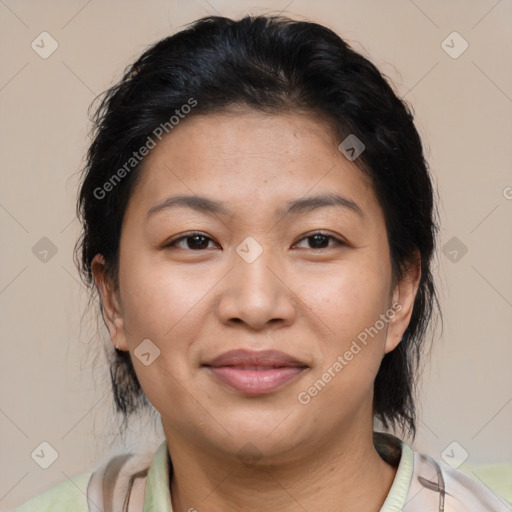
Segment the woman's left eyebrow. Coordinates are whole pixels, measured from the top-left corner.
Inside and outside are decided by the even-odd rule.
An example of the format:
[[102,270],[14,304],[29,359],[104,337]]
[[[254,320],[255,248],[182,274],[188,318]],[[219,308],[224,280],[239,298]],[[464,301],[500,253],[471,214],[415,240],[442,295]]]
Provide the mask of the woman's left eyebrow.
[[277,215],[300,214],[307,213],[318,208],[335,206],[343,208],[356,213],[361,217],[364,217],[364,213],[357,203],[347,197],[334,193],[328,193],[326,194],[311,196],[306,196],[286,203],[286,205],[277,211]]
[[[287,202],[284,207],[278,208],[276,212],[276,217],[283,217],[290,214],[295,215],[303,214],[320,208],[337,206],[356,213],[359,217],[364,217],[363,211],[354,201],[339,194],[331,193],[313,196],[307,196]],[[233,212],[226,207],[222,202],[203,196],[192,195],[179,195],[169,197],[162,202],[150,208],[147,214],[147,218],[163,210],[175,207],[186,207],[204,213],[215,215],[233,216]]]

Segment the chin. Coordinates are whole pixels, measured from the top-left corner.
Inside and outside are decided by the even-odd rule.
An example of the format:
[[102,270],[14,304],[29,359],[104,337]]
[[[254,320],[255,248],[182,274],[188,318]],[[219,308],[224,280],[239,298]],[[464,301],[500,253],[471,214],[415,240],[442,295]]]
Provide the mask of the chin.
[[[253,463],[268,464],[272,465],[287,459],[293,460],[303,454],[306,445],[313,440],[311,433],[307,431],[305,423],[300,421],[300,427],[294,422],[290,422],[285,419],[289,413],[285,414],[281,412],[277,415],[263,415],[254,413],[250,416],[242,415],[231,417],[224,416],[225,420],[223,424],[227,431],[217,425],[213,427],[216,435],[208,440],[214,449],[236,457],[244,463],[245,457]],[[294,418],[293,412],[288,418]]]

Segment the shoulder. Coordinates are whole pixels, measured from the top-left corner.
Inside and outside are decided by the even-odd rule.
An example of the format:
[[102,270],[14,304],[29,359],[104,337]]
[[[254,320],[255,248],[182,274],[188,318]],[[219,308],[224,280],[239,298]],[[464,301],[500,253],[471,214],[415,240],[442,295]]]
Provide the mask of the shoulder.
[[414,452],[414,468],[409,495],[410,497],[407,503],[411,510],[416,509],[419,505],[421,510],[430,510],[430,508],[422,508],[423,504],[437,507],[432,510],[444,510],[448,512],[512,512],[512,505],[496,494],[481,482],[458,469],[453,468],[425,454]]
[[61,483],[45,492],[34,497],[12,511],[13,512],[88,512],[88,508],[86,495],[87,491],[87,486],[92,473],[84,473]]
[[63,482],[45,492],[34,497],[9,512],[89,512],[89,502],[94,510],[105,510],[105,503],[123,504],[127,494],[130,494],[130,511],[142,509],[147,473],[154,455],[154,451],[148,451],[141,453],[120,452],[116,455],[110,453],[97,467],[93,472],[84,473]]

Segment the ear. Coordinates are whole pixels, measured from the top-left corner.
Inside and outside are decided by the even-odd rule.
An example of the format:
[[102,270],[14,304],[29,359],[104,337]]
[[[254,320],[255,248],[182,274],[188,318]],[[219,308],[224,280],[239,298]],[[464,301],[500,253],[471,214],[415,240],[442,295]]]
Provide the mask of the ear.
[[396,284],[392,292],[392,300],[391,305],[392,309],[395,313],[389,322],[385,346],[385,353],[390,352],[396,348],[402,339],[403,335],[409,324],[412,314],[415,300],[421,277],[421,257],[419,251],[417,251],[414,260],[409,263],[407,271],[402,280]]
[[121,304],[118,292],[107,275],[104,257],[98,253],[93,259],[91,266],[95,282],[101,298],[102,312],[103,319],[109,331],[110,337],[112,342],[119,350],[128,351],[128,345],[127,343]]

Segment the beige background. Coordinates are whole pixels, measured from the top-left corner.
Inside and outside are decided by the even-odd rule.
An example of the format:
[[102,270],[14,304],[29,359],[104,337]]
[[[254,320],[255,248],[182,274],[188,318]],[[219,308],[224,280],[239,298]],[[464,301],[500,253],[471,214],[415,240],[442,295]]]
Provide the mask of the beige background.
[[[0,403],[0,510],[6,510],[74,475],[91,470],[113,449],[124,449],[115,437],[116,426],[105,363],[92,313],[83,315],[88,297],[80,283],[72,259],[73,246],[80,229],[74,215],[77,176],[87,144],[89,126],[86,111],[93,98],[120,77],[122,70],[150,44],[201,16],[218,13],[229,16],[272,11],[310,19],[329,26],[366,55],[395,82],[399,94],[412,103],[439,194],[442,229],[436,269],[445,319],[443,336],[436,335],[434,352],[425,372],[418,437],[413,447],[439,458],[449,444],[456,440],[469,454],[468,463],[512,461],[512,187],[512,66],[511,1],[429,1],[423,0],[369,1],[289,0],[266,2],[206,0],[184,1],[28,1],[0,0],[1,40],[0,102],[2,108],[0,218],[2,246],[0,272],[1,338]],[[134,424],[129,446],[155,446],[162,438],[158,427]],[[30,46],[42,31],[48,31],[60,46],[48,59],[42,59]],[[29,455],[45,440],[58,451],[58,459],[45,471]],[[455,30],[470,44],[467,50],[455,60],[445,52],[440,43]],[[44,236],[57,247],[57,253],[44,264],[31,249]],[[454,263],[445,245],[455,236],[468,252]]]

